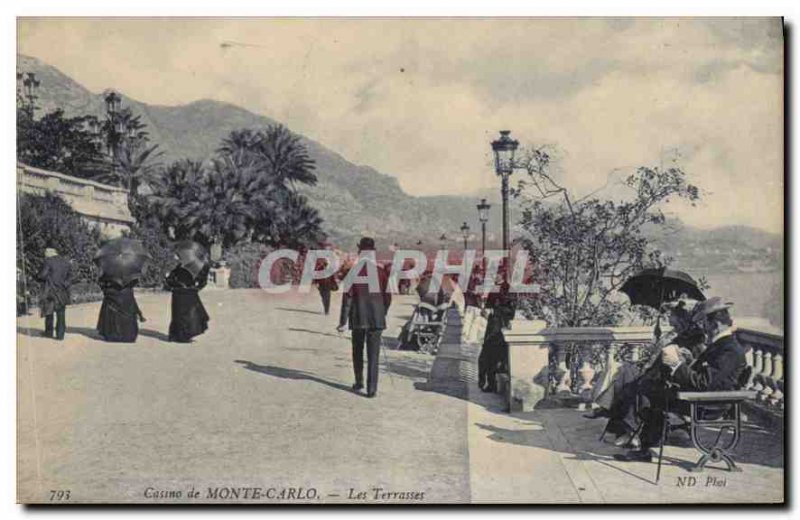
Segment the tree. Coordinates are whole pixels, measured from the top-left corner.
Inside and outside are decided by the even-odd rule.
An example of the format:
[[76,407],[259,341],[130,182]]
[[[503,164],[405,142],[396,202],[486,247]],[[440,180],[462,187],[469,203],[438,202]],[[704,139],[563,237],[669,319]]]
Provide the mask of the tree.
[[700,198],[698,189],[687,182],[686,175],[680,168],[640,167],[623,182],[630,195],[621,201],[605,200],[593,196],[577,199],[553,178],[551,172],[550,153],[545,148],[533,148],[523,153],[519,166],[528,173],[514,194],[526,203],[520,224],[524,234],[516,241],[528,251],[535,264],[533,274],[543,288],[538,299],[526,302],[528,312],[545,316],[557,326],[616,326],[623,317],[627,303],[612,297],[629,276],[644,268],[669,265],[671,259],[651,247],[643,231],[645,225],[664,225],[665,219],[659,206],[672,199],[685,199],[693,204]]
[[159,288],[163,286],[166,275],[176,264],[175,251],[173,242],[163,228],[156,212],[148,204],[147,199],[142,199],[137,207],[141,210],[134,223],[125,235],[141,241],[151,258],[145,264],[139,280],[139,285],[143,287],[154,287]]
[[237,163],[229,158],[223,158],[214,160],[211,170],[202,177],[197,193],[198,197],[187,207],[188,211],[184,218],[188,227],[194,229],[208,244],[220,243],[225,247],[231,246],[246,237],[252,227],[251,222],[257,210],[255,201],[259,196],[259,179],[254,169],[249,165]]
[[295,191],[297,184],[315,185],[318,179],[314,173],[315,164],[299,137],[280,124],[275,124],[258,131],[246,129],[232,131],[223,141],[218,150],[218,155],[222,157],[230,157],[237,162],[251,162],[267,182]]
[[232,156],[251,152],[255,149],[257,140],[261,138],[251,129],[245,128],[231,131],[228,136],[224,138],[220,146],[217,150],[218,155],[225,155]]
[[43,116],[38,120],[33,118],[29,110],[17,109],[17,160],[31,166],[52,170],[83,178],[93,178],[105,171],[108,166],[98,137],[91,129],[98,121],[92,116],[66,117],[60,108]]
[[254,241],[271,246],[286,247],[313,246],[325,238],[321,228],[322,219],[305,197],[295,192],[290,183],[312,184],[317,181],[313,171],[313,164],[299,139],[281,126],[275,125],[262,131],[243,129],[232,132],[223,140],[215,158],[208,167],[196,162],[184,161],[173,163],[150,181],[149,207],[158,214],[164,229],[171,229],[175,238],[191,238],[209,245],[218,243],[227,248],[242,242]]
[[269,198],[271,188],[258,174],[252,164],[235,162],[229,155],[213,160],[210,168],[205,168],[200,162],[182,161],[172,164],[151,186],[153,193],[148,198],[152,207],[160,216],[164,228],[171,228],[174,236],[179,239],[195,239],[207,245],[218,243],[228,247],[252,235],[257,216],[262,215],[272,204]]
[[101,239],[99,230],[87,224],[78,213],[73,210],[70,205],[57,195],[49,193],[42,196],[29,194],[20,194],[18,201],[17,261],[17,267],[24,272],[27,287],[36,295],[40,283],[34,278],[41,269],[44,261],[44,249],[48,247],[55,248],[72,262],[74,281],[88,283],[96,280],[97,272],[93,260]]
[[[151,179],[150,184],[151,194],[146,197],[146,202],[149,212],[158,215],[163,230],[177,239],[191,239],[195,231],[187,225],[186,216],[197,209],[196,201],[199,197],[200,184],[205,173],[202,163],[190,160],[183,160],[174,162]],[[139,220],[139,216],[133,216]]]
[[139,194],[139,189],[142,184],[149,184],[159,165],[157,159],[163,153],[158,150],[158,144],[150,144],[149,134],[146,130],[146,125],[141,122],[141,116],[133,114],[129,106],[114,112],[110,112],[101,126],[101,132],[104,137],[109,154],[110,165],[99,174],[95,176],[96,180],[119,186],[128,190],[128,203],[130,211],[134,213]]
[[272,234],[273,239],[265,242],[282,247],[288,247],[296,249],[312,247],[321,243],[326,238],[321,226],[323,221],[317,210],[309,205],[307,198],[298,194],[290,193],[281,207],[274,224]]

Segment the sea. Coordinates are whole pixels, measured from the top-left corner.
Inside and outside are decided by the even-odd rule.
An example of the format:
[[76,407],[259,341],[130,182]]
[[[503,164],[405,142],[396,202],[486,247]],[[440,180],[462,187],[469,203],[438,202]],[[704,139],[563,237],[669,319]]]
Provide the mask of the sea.
[[704,277],[710,286],[705,292],[707,296],[720,296],[726,301],[734,302],[733,313],[734,321],[753,323],[757,320],[764,320],[774,327],[783,330],[783,301],[784,275],[783,271],[759,272],[733,272],[729,273],[711,272],[704,272],[695,270],[688,272],[696,279]]

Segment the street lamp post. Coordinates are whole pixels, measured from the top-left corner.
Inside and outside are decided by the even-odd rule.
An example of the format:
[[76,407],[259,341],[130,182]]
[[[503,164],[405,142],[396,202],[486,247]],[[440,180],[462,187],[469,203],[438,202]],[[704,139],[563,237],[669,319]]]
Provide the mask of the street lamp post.
[[31,119],[33,119],[35,114],[37,95],[37,90],[41,83],[36,77],[35,73],[29,72],[22,74],[17,72],[17,80],[21,82],[22,88],[19,94],[23,108],[28,114]]
[[107,92],[104,98],[106,104],[108,123],[108,128],[107,143],[111,159],[112,174],[116,173],[115,172],[116,155],[118,142],[122,130],[118,128],[118,119],[117,115],[119,111],[121,102],[121,97],[114,91],[112,90]]
[[108,118],[108,135],[106,136],[108,148],[108,152],[111,157],[111,176],[116,178],[117,172],[117,148],[122,135],[122,127],[121,129],[118,115],[122,99],[116,92],[110,90],[105,94],[106,108],[106,114]]
[[502,184],[501,188],[502,202],[502,242],[503,250],[507,252],[509,247],[509,180],[514,168],[514,158],[515,152],[519,144],[518,141],[511,139],[509,130],[502,130],[500,133],[500,138],[491,143],[495,158],[495,166],[496,174],[501,176]]
[[464,243],[464,249],[466,252],[470,230],[469,226],[465,221],[460,228],[463,237]]
[[482,243],[481,256],[485,255],[486,243],[486,223],[488,222],[490,205],[486,201],[486,199],[481,199],[481,202],[477,205],[477,209],[479,213],[479,219],[481,223],[482,237]]

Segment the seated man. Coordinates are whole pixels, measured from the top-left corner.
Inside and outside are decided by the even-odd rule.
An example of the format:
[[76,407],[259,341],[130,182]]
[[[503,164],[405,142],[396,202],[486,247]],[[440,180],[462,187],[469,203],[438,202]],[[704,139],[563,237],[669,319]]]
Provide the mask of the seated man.
[[[723,303],[719,297],[713,297],[699,305],[693,317],[703,326],[710,346],[690,365],[681,359],[677,346],[670,345],[662,349],[662,362],[671,371],[667,379],[684,391],[725,391],[737,389],[740,375],[747,366],[744,351],[734,336],[733,322],[728,311],[730,304]],[[644,423],[641,438],[641,449],[614,457],[619,460],[629,460],[650,461],[652,457],[649,448],[659,444],[663,423],[663,411],[668,398],[672,403],[670,409],[686,413],[684,404],[675,402],[675,390],[665,387],[649,389],[647,397],[652,407],[644,411],[642,419]]]

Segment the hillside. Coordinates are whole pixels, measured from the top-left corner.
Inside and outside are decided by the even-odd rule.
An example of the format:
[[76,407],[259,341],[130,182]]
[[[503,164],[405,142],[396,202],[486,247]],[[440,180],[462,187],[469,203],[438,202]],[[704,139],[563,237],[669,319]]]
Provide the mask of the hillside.
[[[377,238],[382,248],[396,242],[402,246],[416,246],[420,239],[425,249],[439,246],[439,236],[446,234],[450,248],[461,247],[462,240],[458,229],[465,220],[473,229],[473,244],[477,244],[480,236],[475,205],[480,197],[447,196],[415,197],[403,192],[395,178],[365,166],[354,164],[316,141],[300,136],[316,163],[319,183],[313,187],[303,189],[325,220],[325,228],[334,242],[350,248],[361,234],[370,234]],[[205,159],[212,155],[223,137],[232,130],[247,127],[261,127],[277,121],[250,112],[234,105],[211,100],[201,100],[178,106],[147,105],[122,94],[124,105],[130,106],[147,125],[153,141],[160,144],[165,162],[182,158]],[[782,237],[752,228],[736,227],[701,230],[673,221],[667,230],[653,229],[651,233],[658,247],[676,258],[677,264],[683,269],[752,270],[771,270],[777,268],[782,249]],[[35,72],[41,83],[39,105],[44,113],[61,106],[68,115],[92,114],[102,116],[106,108],[101,93],[93,93],[55,68],[34,58],[18,55],[18,72]],[[497,247],[500,222],[499,188],[494,199],[488,200],[493,204],[489,227],[489,246]]]
[[648,230],[654,245],[675,258],[676,263],[686,270],[701,272],[715,271],[720,272],[762,272],[782,269],[783,240],[781,236],[761,230],[744,226],[726,226],[707,230],[690,227],[675,219],[670,219],[665,226]]
[[[476,199],[461,197],[414,197],[403,192],[395,178],[368,167],[354,164],[317,142],[301,136],[316,164],[319,181],[317,185],[303,190],[325,218],[325,229],[335,240],[350,244],[363,233],[373,234],[388,245],[394,241],[402,245],[414,245],[420,239],[432,246],[444,232],[453,239],[453,245],[461,242],[457,230],[465,219],[476,228]],[[131,107],[147,125],[153,141],[159,144],[164,153],[162,161],[167,162],[182,158],[206,159],[214,152],[223,137],[232,130],[247,127],[261,127],[276,122],[268,117],[257,115],[233,105],[211,100],[202,100],[179,106],[170,107],[144,104],[122,94],[123,104]],[[101,93],[93,93],[56,69],[34,58],[19,55],[17,70],[36,73],[41,82],[39,105],[44,113],[61,106],[68,115],[91,114],[101,117],[106,109]],[[499,211],[493,217],[495,222],[499,222]]]

